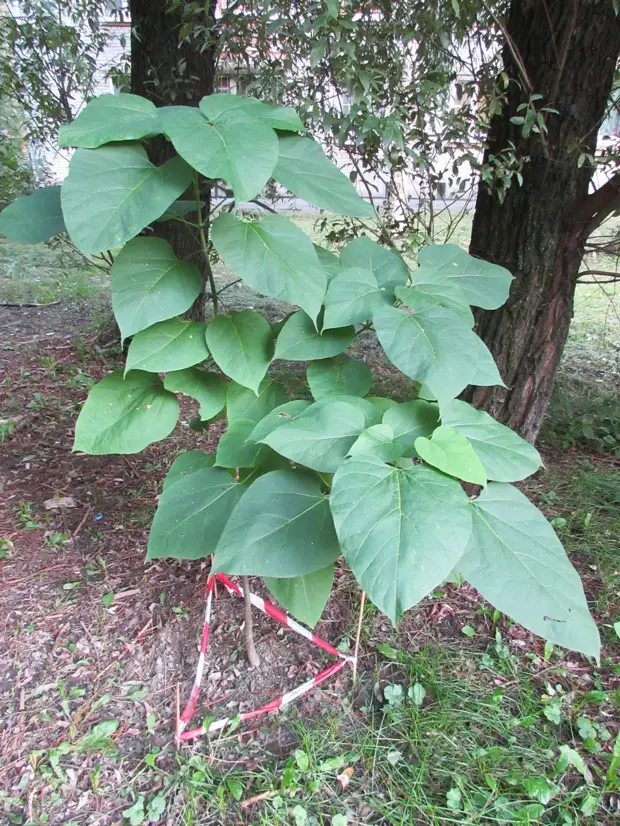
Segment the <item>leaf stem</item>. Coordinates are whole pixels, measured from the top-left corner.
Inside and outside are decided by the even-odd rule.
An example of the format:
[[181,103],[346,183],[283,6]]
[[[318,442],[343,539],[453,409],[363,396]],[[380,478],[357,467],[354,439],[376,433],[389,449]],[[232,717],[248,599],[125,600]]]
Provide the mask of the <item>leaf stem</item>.
[[208,231],[208,217],[205,221],[202,211],[198,173],[194,171],[194,188],[197,204],[198,228],[207,277],[209,282],[211,297],[213,304],[213,312],[216,316],[219,310],[218,301],[214,277],[209,258],[209,251],[205,229],[205,225]]

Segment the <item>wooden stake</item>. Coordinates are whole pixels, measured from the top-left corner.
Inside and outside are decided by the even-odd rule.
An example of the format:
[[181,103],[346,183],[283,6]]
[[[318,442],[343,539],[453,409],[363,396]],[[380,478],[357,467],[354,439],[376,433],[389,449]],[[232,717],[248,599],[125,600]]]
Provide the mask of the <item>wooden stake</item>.
[[364,591],[362,591],[359,612],[358,622],[356,634],[354,650],[353,675],[353,682],[355,683],[357,675],[357,661],[363,617],[366,595]]
[[180,724],[181,726],[180,717],[180,685],[177,681],[176,688],[176,735],[175,739],[178,747],[180,743]]
[[242,585],[244,597],[244,640],[247,658],[249,663],[252,668],[258,668],[260,665],[260,658],[256,650],[253,633],[252,612],[252,607],[250,598],[249,579],[247,575],[242,576]]

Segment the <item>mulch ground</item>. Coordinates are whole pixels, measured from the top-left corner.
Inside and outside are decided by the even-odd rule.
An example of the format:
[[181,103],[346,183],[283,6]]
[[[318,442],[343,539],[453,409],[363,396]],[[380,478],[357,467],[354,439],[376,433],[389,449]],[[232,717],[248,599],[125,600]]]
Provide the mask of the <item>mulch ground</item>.
[[[206,563],[144,562],[148,529],[167,468],[180,451],[198,446],[212,451],[221,432],[221,425],[200,436],[180,425],[173,437],[135,456],[87,456],[71,453],[75,418],[87,394],[87,377],[98,380],[116,365],[97,333],[88,331],[88,311],[56,305],[48,308],[0,308],[0,380],[0,417],[11,418],[13,427],[0,445],[0,729],[0,788],[5,794],[5,812],[24,808],[27,821],[46,813],[48,823],[118,823],[127,804],[127,779],[154,748],[173,766],[177,685],[184,700],[192,683],[201,631]],[[256,613],[255,634],[263,666],[254,672],[247,667],[242,648],[242,603],[220,591],[215,605],[207,668],[196,720],[246,711],[318,673],[331,661],[321,651]],[[258,720],[237,730],[215,760],[254,760],[286,755],[297,745],[288,719],[317,719],[350,697],[351,677],[347,668],[338,677],[301,700],[288,716]],[[432,598],[407,615],[399,636],[399,646],[413,650],[430,639],[459,639],[480,600],[474,589],[463,587],[438,600]],[[353,637],[359,594],[345,566],[337,570],[336,587],[316,632],[335,644]],[[124,760],[121,773],[118,756],[90,755],[81,740],[101,721],[119,722],[110,739]],[[394,638],[388,621],[375,614],[365,639],[375,642]],[[377,676],[373,648],[360,659],[361,685],[372,685]],[[40,760],[59,749],[68,756],[48,777],[36,771]],[[515,645],[543,646],[515,625],[505,632]],[[186,404],[180,418],[186,423],[195,411]],[[206,753],[210,745],[200,741],[190,748]],[[97,764],[100,775],[96,788],[92,778]],[[266,594],[257,580],[253,589]]]

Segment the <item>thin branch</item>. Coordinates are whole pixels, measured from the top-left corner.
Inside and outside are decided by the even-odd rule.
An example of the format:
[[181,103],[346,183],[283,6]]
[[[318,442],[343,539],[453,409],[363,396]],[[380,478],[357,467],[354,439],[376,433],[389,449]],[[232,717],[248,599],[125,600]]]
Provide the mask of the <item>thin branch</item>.
[[577,223],[582,225],[581,231],[584,238],[592,234],[620,204],[620,172],[616,172],[607,182],[593,193],[586,196],[579,206],[577,214]]
[[205,232],[205,220],[202,211],[202,205],[200,195],[200,189],[198,177],[198,173],[194,172],[194,187],[197,203],[198,225],[201,246],[212,299],[214,316],[218,314],[218,299],[213,272],[210,263],[208,245]]

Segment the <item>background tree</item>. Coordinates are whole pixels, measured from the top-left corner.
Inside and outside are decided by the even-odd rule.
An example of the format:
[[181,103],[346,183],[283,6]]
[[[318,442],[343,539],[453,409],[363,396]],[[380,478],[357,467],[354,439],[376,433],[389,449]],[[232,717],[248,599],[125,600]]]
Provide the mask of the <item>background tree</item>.
[[[487,161],[514,143],[518,157],[528,158],[522,169],[523,185],[508,188],[501,208],[487,187],[479,187],[470,248],[474,255],[507,267],[516,277],[509,300],[501,310],[477,314],[477,330],[495,356],[508,390],[477,390],[469,395],[477,404],[533,442],[536,438],[551,395],[555,374],[566,343],[579,271],[589,236],[620,204],[620,172],[612,171],[607,182],[591,193],[597,136],[609,104],[620,50],[620,19],[610,0],[539,0],[527,3],[513,0],[505,26],[504,69],[509,78],[506,104],[492,121],[484,157]],[[558,111],[543,116],[534,95],[543,96],[540,102]],[[604,160],[617,168],[618,154]],[[531,103],[522,109],[524,93],[529,94]],[[538,122],[542,130],[537,135],[529,126]]]
[[[217,0],[210,0],[200,8],[174,0],[130,0],[130,15],[132,24],[130,89],[132,93],[143,96],[157,105],[184,105],[197,106],[201,98],[213,93],[217,70],[219,26],[216,17]],[[157,225],[157,234],[169,242],[178,257],[199,261],[203,275],[203,288],[187,316],[200,321],[204,318],[208,279],[207,264],[199,255],[201,239],[188,224],[180,221],[169,221]],[[150,141],[149,152],[152,161],[159,165],[169,158],[172,152],[170,143],[159,137]],[[206,203],[206,214],[210,215],[211,187],[207,185],[202,188],[201,197]],[[207,219],[206,230],[208,239],[209,223]],[[188,197],[195,197],[192,191]]]
[[[620,48],[620,23],[613,0],[506,2],[435,3],[410,1],[404,4],[315,2],[279,3],[275,0],[261,24],[254,23],[259,58],[245,61],[255,74],[255,89],[300,108],[312,131],[350,161],[351,173],[372,200],[380,183],[389,193],[377,230],[382,241],[413,251],[439,232],[447,240],[468,206],[465,194],[477,191],[471,250],[477,256],[504,265],[517,276],[510,299],[500,312],[478,312],[479,331],[497,358],[508,390],[477,390],[474,401],[533,441],[538,434],[567,336],[576,284],[588,237],[618,205],[617,152],[596,153],[597,134],[608,107]],[[359,222],[344,220],[329,236],[336,243],[361,230]],[[595,167],[606,170],[611,180],[596,193],[588,194]],[[459,202],[453,205],[443,196],[446,183],[457,191]],[[399,182],[407,179],[416,196],[413,205]],[[241,64],[245,53],[236,50]]]

